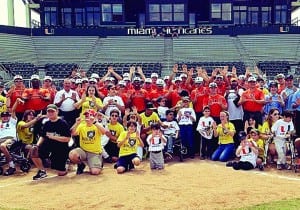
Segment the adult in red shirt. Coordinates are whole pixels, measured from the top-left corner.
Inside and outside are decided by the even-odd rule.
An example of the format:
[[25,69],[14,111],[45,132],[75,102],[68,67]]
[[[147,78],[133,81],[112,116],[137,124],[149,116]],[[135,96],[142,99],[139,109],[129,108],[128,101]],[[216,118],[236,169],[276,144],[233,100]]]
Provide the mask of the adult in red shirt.
[[22,97],[25,102],[25,109],[31,109],[38,113],[41,111],[46,111],[46,108],[49,103],[51,96],[49,90],[45,89],[40,87],[40,83],[39,76],[37,75],[32,75],[31,78],[31,82],[32,88],[26,88],[23,93],[22,96]]
[[214,80],[217,85],[217,94],[224,96],[227,89],[226,83],[225,83],[222,75],[219,74],[217,75],[216,76],[215,80]]
[[[11,114],[12,108],[12,107],[15,103],[17,99],[18,98],[22,99],[22,95],[25,89],[24,82],[23,84],[23,79],[21,75],[17,75],[13,77],[14,84],[8,92],[6,98],[7,96],[7,102],[6,102],[8,110]],[[24,111],[25,113],[26,108],[23,104],[19,104],[21,105],[18,105],[15,111],[16,113],[16,117],[19,119],[17,120],[22,120],[23,116]]]
[[131,99],[130,97],[131,103],[131,107],[135,106],[137,109],[138,113],[144,112],[146,107],[146,103],[149,99],[149,96],[146,90],[142,89],[141,86],[141,80],[139,77],[135,77],[133,80],[133,86],[134,88],[131,93]]
[[169,94],[169,91],[165,89],[164,88],[164,81],[162,79],[158,79],[156,82],[157,87],[156,89],[151,91],[150,94],[150,100],[152,100],[155,105],[158,106],[157,101],[158,98],[160,97],[167,98]]
[[220,123],[220,112],[226,110],[228,106],[225,97],[217,93],[217,85],[215,82],[211,82],[209,85],[209,93],[207,98],[206,96],[203,100],[203,107],[208,106],[210,109],[211,113],[211,117],[218,123]]
[[248,78],[248,89],[242,93],[241,97],[238,103],[238,105],[242,104],[243,105],[244,115],[244,122],[247,120],[251,117],[255,119],[255,120],[258,124],[262,125],[262,110],[265,103],[263,91],[256,87],[256,78],[252,76]]
[[203,101],[205,97],[208,97],[208,91],[206,87],[204,87],[204,81],[202,77],[196,77],[195,80],[195,89],[191,91],[191,96],[190,96],[193,103],[193,106],[196,113],[197,119],[197,120],[202,116],[203,106]]
[[55,95],[57,91],[56,89],[52,87],[52,77],[50,76],[45,76],[43,82],[43,88],[48,90],[50,93],[50,99],[47,103],[47,105],[52,104],[54,101]]

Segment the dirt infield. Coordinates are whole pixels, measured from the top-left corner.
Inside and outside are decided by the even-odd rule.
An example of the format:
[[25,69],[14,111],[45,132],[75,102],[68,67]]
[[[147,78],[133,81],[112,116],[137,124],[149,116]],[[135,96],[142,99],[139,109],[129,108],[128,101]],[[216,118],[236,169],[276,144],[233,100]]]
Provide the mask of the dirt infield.
[[0,176],[0,206],[8,208],[37,209],[122,209],[130,210],[141,209],[149,210],[168,209],[188,210],[238,208],[271,201],[294,198],[300,197],[300,173],[295,174],[294,172],[288,171],[279,172],[273,169],[262,172],[255,170],[249,172],[239,171],[235,171],[231,168],[226,168],[223,163],[217,163],[209,161],[200,161],[198,158],[193,160],[186,160],[184,163],[174,162],[167,164],[165,170],[159,171],[151,171],[147,161],[133,171],[122,175],[117,175],[111,164],[105,165],[103,172],[100,176],[92,176],[87,173],[75,176],[75,169],[64,177],[57,177],[53,171],[48,170],[48,178],[38,181],[32,181],[32,176],[36,173],[36,169],[32,169],[29,174],[18,172],[16,175],[9,177]]

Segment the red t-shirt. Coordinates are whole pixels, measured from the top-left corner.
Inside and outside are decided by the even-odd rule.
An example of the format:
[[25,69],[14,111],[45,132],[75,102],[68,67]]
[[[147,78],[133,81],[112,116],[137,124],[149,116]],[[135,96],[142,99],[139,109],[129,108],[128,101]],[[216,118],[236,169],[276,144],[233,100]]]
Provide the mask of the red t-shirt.
[[203,106],[209,106],[210,108],[211,116],[214,117],[219,117],[222,110],[222,108],[221,104],[226,105],[227,105],[227,103],[226,99],[222,96],[218,94],[214,95],[208,95],[208,97],[204,97],[203,102]]
[[46,109],[47,105],[49,104],[49,100],[45,100],[41,98],[44,97],[50,97],[50,93],[49,90],[42,88],[36,89],[30,88],[26,88],[28,89],[25,89],[22,95],[22,98],[26,99],[25,104],[25,110],[32,109],[36,111],[38,110],[42,110]]
[[256,112],[261,111],[264,105],[258,103],[253,100],[253,96],[256,100],[262,100],[264,99],[264,95],[262,91],[259,89],[257,88],[253,91],[252,91],[249,89],[243,92],[242,97],[247,100],[250,100],[243,103],[243,107],[245,111]]

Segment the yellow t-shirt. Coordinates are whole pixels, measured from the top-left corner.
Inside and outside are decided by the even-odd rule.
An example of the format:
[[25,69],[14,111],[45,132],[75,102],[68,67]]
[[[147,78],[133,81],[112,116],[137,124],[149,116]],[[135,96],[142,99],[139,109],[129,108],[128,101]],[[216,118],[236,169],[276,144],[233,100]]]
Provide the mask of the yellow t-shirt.
[[112,135],[118,138],[120,136],[121,132],[123,132],[125,130],[123,126],[119,123],[118,123],[114,125],[113,126],[110,122],[108,125],[108,128]]
[[80,147],[85,151],[93,153],[98,154],[102,153],[101,138],[101,133],[97,127],[94,124],[90,126],[87,126],[86,123],[83,123],[79,124],[76,130],[77,134],[78,133],[80,140]]
[[[220,123],[217,127],[217,131],[219,138],[219,144],[227,144],[234,143],[233,137],[228,134],[223,132],[223,129],[221,124]],[[235,132],[235,128],[233,124],[229,122],[225,125],[225,126],[227,130],[232,131],[230,132]]]
[[6,97],[5,97],[1,95],[0,96],[0,115],[2,112],[6,112],[7,110],[6,101]]
[[[160,119],[157,113],[155,112],[153,112],[148,118],[145,114],[145,112],[141,113],[140,115],[142,123],[142,127],[143,125],[145,129],[146,128],[150,127],[152,123],[157,123],[161,120]],[[149,134],[151,133],[151,129],[149,132],[146,133]]]
[[[137,137],[136,133],[132,133],[130,136],[129,140],[124,143],[120,148],[119,153],[119,157],[125,156],[137,153],[137,148],[139,144],[139,141]],[[117,141],[118,143],[122,141],[126,138],[127,134],[128,131],[123,131],[120,135]]]
[[21,128],[27,123],[24,121],[19,121],[17,125],[17,133],[19,140],[21,140],[23,143],[28,144],[32,144],[33,142],[33,127],[25,128]]
[[264,141],[261,139],[259,139],[256,141],[252,139],[250,139],[250,140],[255,142],[259,150],[258,156],[263,158],[264,156]]
[[267,121],[266,120],[260,128],[259,126],[259,129],[260,133],[267,134],[271,133],[271,130]]
[[82,103],[82,110],[81,114],[83,114],[86,110],[91,109],[96,110],[94,111],[98,111],[97,107],[96,104],[98,105],[98,106],[103,107],[103,104],[101,99],[100,98],[96,98],[96,103],[95,105],[95,102],[93,102],[92,98],[88,97],[87,96],[85,102]]

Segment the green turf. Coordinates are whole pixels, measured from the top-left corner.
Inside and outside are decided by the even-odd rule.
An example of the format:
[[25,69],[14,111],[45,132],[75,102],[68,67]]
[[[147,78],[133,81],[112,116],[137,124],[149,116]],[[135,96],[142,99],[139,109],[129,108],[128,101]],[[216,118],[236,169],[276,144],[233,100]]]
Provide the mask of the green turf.
[[269,203],[262,204],[256,205],[249,207],[239,208],[239,210],[271,210],[299,210],[300,208],[300,198],[296,198],[298,199],[287,200],[277,201]]

